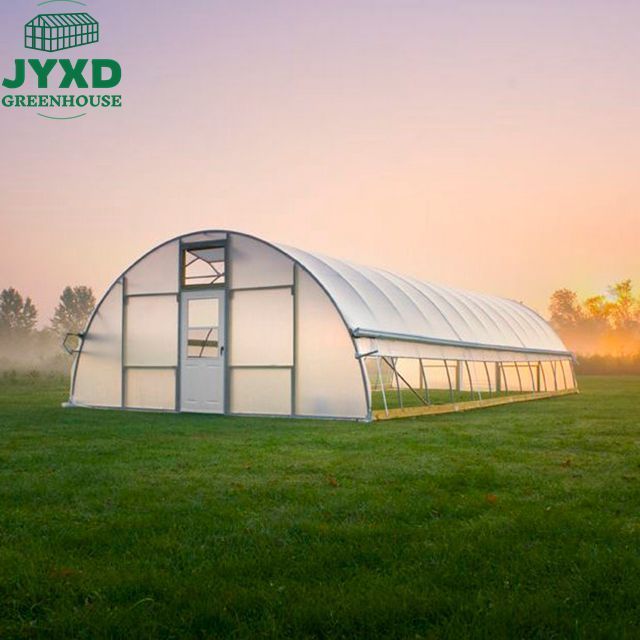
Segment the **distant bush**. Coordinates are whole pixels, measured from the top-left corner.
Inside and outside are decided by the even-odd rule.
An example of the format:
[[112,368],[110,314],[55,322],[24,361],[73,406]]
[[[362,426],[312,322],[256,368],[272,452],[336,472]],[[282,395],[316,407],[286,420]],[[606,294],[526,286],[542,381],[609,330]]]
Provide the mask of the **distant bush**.
[[640,374],[640,352],[633,355],[603,355],[577,356],[576,373],[587,375],[591,374],[598,375],[633,374]]

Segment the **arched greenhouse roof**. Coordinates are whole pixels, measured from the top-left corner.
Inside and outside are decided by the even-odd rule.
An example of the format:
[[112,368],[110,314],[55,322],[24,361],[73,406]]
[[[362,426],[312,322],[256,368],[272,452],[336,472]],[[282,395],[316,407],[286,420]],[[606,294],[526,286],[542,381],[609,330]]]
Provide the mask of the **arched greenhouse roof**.
[[335,303],[353,336],[419,342],[435,344],[564,355],[570,355],[562,341],[543,318],[526,306],[513,300],[430,283],[375,268],[366,267],[283,245],[274,245],[298,262],[317,279]]

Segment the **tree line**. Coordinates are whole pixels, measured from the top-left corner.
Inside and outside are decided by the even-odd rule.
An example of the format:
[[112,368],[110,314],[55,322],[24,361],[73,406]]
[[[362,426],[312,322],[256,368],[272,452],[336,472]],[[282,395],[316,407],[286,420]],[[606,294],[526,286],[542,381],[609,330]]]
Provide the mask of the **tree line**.
[[96,303],[92,288],[82,285],[65,287],[61,294],[53,315],[44,329],[38,329],[38,310],[30,297],[24,298],[20,292],[12,287],[0,291],[0,370],[15,369],[19,370],[30,369],[65,372],[69,369],[70,359],[61,347],[62,340],[67,333],[78,333],[82,331]]
[[606,294],[594,295],[580,300],[577,293],[567,288],[557,289],[551,296],[549,306],[550,322],[570,350],[577,354],[583,372],[606,373],[611,372],[640,373],[640,296],[635,296],[631,279],[626,279],[609,287]]

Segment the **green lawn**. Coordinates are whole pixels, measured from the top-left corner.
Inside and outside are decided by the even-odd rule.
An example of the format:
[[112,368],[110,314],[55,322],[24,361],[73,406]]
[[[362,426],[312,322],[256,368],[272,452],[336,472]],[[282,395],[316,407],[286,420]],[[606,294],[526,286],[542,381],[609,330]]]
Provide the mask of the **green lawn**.
[[468,638],[638,638],[640,629],[640,377],[582,378],[582,394],[471,412],[369,424],[131,413],[61,409],[67,387],[60,380],[0,377],[0,639],[10,638]]

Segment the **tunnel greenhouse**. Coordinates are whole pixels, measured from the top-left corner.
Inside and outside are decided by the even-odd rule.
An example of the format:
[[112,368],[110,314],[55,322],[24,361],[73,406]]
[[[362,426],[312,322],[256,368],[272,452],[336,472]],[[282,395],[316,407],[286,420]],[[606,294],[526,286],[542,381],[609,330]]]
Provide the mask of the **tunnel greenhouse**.
[[139,410],[371,420],[461,410],[577,392],[572,355],[544,319],[525,305],[506,299],[439,285],[273,243],[237,231],[195,232],[167,241],[144,255],[117,278],[103,296],[76,342],[69,405]]

